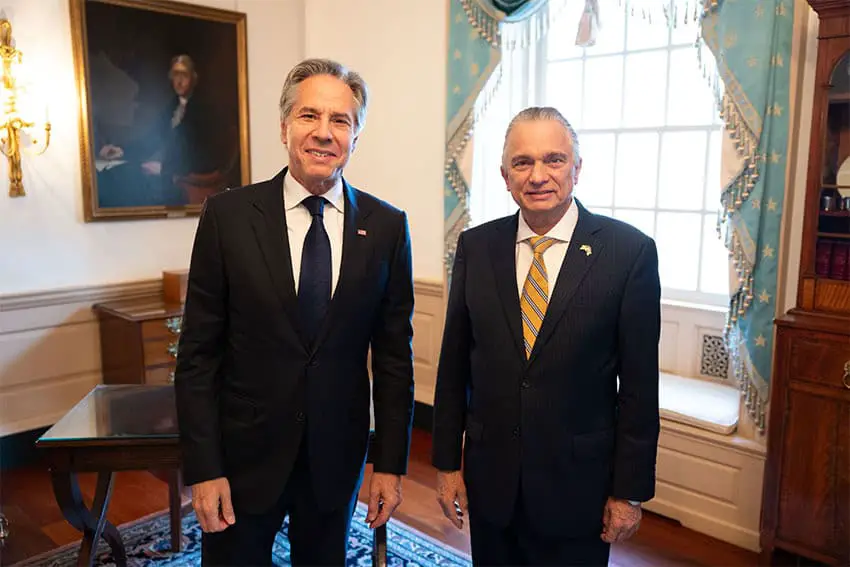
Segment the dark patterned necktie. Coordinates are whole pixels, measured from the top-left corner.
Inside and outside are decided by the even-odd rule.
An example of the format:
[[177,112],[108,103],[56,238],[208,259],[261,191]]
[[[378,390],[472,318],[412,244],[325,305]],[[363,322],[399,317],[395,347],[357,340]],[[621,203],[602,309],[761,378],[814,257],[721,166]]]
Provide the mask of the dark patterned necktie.
[[310,196],[302,202],[312,216],[312,222],[304,241],[299,279],[298,300],[301,319],[305,336],[310,345],[314,342],[329,305],[331,296],[331,251],[329,239],[323,220],[323,211],[326,201],[324,197]]

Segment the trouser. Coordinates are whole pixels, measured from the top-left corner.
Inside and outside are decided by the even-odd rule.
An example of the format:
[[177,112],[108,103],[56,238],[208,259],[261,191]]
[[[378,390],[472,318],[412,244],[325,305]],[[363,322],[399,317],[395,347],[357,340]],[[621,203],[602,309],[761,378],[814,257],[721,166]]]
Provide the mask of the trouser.
[[291,550],[291,565],[296,566],[334,565],[343,566],[345,562],[349,529],[359,490],[359,483],[347,504],[331,511],[320,511],[312,484],[309,470],[307,444],[305,435],[288,482],[275,506],[261,514],[248,514],[235,509],[236,523],[221,532],[202,534],[202,563],[204,567],[261,566],[272,566],[272,551],[276,535],[279,531],[285,516],[289,514],[289,527],[288,532]]

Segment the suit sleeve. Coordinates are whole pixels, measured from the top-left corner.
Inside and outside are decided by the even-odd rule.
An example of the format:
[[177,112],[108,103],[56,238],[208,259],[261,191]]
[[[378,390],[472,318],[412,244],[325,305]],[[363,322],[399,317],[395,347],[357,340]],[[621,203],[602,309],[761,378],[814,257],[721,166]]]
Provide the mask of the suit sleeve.
[[466,265],[464,245],[464,233],[459,238],[452,270],[452,277],[439,362],[434,405],[432,465],[440,471],[456,471],[461,469],[463,438],[467,408],[467,393],[471,370],[470,359],[471,337],[471,328],[468,310],[466,303]]
[[407,218],[403,213],[389,270],[389,278],[371,341],[375,434],[374,445],[369,449],[375,472],[405,475],[407,470],[414,402],[414,391],[412,337],[413,333],[412,322],[414,299],[411,244]]
[[183,454],[184,482],[188,485],[224,476],[221,458],[217,383],[223,355],[227,321],[227,286],[215,208],[215,199],[207,199],[199,221],[192,252],[183,319],[176,364],[175,389],[178,423]]
[[653,240],[647,238],[630,272],[621,305],[618,344],[620,352],[617,435],[612,497],[636,501],[647,501],[654,497],[657,448],[660,426],[658,394],[659,380],[660,298],[661,290],[656,246]]

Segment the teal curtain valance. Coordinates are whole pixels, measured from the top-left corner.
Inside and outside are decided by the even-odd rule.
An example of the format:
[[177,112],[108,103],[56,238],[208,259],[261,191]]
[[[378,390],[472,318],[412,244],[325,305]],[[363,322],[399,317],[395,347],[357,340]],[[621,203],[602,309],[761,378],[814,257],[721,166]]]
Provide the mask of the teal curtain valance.
[[508,15],[510,15],[519,10],[528,4],[529,4],[529,0],[491,0],[494,7]]

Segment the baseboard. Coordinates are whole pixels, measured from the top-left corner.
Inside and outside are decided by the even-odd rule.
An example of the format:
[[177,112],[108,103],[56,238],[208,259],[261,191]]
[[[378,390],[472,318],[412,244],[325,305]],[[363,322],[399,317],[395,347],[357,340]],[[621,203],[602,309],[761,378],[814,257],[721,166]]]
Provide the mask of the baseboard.
[[0,437],[0,470],[10,470],[16,468],[29,466],[37,462],[40,459],[35,446],[36,441],[47,431],[48,427],[42,427],[37,429],[21,432],[3,437]]
[[429,433],[433,432],[433,406],[416,400],[414,408],[413,428],[425,431]]

